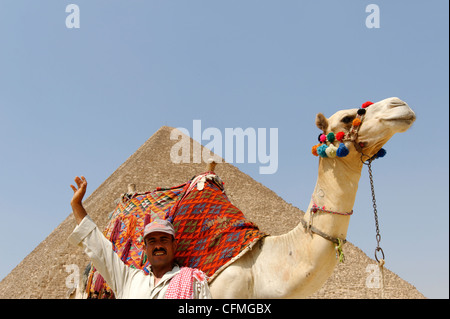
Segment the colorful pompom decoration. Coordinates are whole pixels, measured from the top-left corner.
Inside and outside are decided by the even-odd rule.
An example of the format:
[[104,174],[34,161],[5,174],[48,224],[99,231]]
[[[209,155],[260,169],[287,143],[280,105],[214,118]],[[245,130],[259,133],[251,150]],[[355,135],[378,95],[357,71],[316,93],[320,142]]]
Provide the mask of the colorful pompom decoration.
[[327,134],[327,140],[331,143],[333,143],[335,139],[335,134],[332,132],[331,132]]
[[340,143],[340,144],[336,152],[336,155],[339,157],[344,157],[348,155],[349,153],[349,151],[347,147],[346,147],[344,143]]
[[317,152],[320,157],[327,157],[326,150],[329,147],[325,144],[322,145],[318,147],[317,148]]
[[363,103],[361,107],[364,108],[366,108],[371,105],[375,103],[368,101],[364,103]]
[[355,127],[360,125],[361,124],[361,120],[359,118],[355,118],[352,123],[353,127],[354,125]]
[[386,151],[386,150],[382,148],[377,152],[376,156],[377,158],[381,158],[385,156],[387,152]]
[[[358,109],[357,114],[358,115],[352,122],[352,128],[348,134],[350,135],[346,138],[346,133],[342,132],[335,133],[331,132],[327,134],[321,133],[318,138],[320,143],[313,146],[311,151],[314,156],[319,156],[323,158],[345,157],[349,154],[349,150],[343,142],[349,140],[356,143],[356,139],[363,117],[366,113],[366,108],[375,103],[368,101],[363,103],[360,109]],[[369,160],[384,157],[386,154],[386,150],[382,148]],[[334,140],[340,142],[339,147],[337,147],[333,144]],[[362,142],[358,144],[362,149],[366,145]],[[359,151],[364,155],[360,149]],[[352,136],[354,133],[356,136]],[[358,145],[355,145],[357,149]]]
[[340,141],[344,138],[345,134],[344,132],[338,132],[335,136],[336,140]]
[[337,149],[333,144],[331,144],[326,148],[325,152],[327,156],[327,157],[332,158],[336,157],[336,153]]
[[320,142],[320,139],[323,134],[324,133],[320,133],[318,137],[318,141]]
[[319,156],[317,152],[317,148],[322,144],[316,144],[318,145],[314,145],[312,148],[312,154],[315,156]]

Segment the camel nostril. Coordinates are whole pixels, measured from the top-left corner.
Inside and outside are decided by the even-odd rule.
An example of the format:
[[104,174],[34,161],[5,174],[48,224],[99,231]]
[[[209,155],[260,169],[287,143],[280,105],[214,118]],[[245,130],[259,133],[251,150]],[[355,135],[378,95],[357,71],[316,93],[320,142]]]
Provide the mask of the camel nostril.
[[393,98],[390,102],[390,104],[389,104],[391,108],[402,106],[408,105],[405,102],[397,98]]

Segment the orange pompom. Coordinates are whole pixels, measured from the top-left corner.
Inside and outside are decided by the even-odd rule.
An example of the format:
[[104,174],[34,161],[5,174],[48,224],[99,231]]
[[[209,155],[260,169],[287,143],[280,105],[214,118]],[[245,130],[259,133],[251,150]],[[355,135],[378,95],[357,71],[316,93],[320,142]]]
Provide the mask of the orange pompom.
[[318,145],[314,145],[312,148],[312,154],[315,156],[319,156],[317,152],[317,147],[318,147],[323,144],[316,144]]
[[359,118],[355,118],[352,123],[353,126],[359,126],[361,124],[361,120]]

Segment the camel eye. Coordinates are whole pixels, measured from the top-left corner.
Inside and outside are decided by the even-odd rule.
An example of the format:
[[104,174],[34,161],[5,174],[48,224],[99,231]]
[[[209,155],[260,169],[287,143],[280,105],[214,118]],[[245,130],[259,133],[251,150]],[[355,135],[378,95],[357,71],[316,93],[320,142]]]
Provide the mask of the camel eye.
[[344,124],[348,124],[352,122],[355,117],[356,116],[346,116],[341,120]]

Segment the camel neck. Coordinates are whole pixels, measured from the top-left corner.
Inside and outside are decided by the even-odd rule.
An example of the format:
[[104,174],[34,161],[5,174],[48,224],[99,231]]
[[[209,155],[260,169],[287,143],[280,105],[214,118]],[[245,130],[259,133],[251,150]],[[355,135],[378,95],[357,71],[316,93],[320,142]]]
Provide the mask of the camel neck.
[[318,177],[312,198],[315,200],[317,205],[321,207],[325,205],[329,210],[345,212],[351,211],[353,207],[361,174],[362,164],[359,160],[356,166],[353,160],[352,163],[354,165],[349,165],[348,161],[338,159],[334,160],[330,159],[321,159],[319,163]]
[[[301,289],[303,294],[307,295],[320,288],[324,281],[331,275],[338,260],[336,256],[335,243],[319,235],[307,232],[301,221],[297,226],[288,233],[278,236],[268,236],[264,242],[264,255],[260,258],[261,262],[254,266],[259,274],[267,273],[264,278],[271,277],[275,283],[274,277],[284,284],[282,296],[286,298],[299,295]],[[310,212],[314,204],[320,207],[337,212],[350,212],[353,206],[363,163],[359,167],[351,168],[360,164],[350,157],[343,159],[333,159],[325,158],[319,160],[319,173],[315,189],[312,195],[312,199],[304,216],[304,220],[308,225],[312,217],[312,226],[329,237],[346,239],[350,216],[318,211],[314,214]],[[308,289],[301,288],[304,284],[308,285]],[[283,264],[279,264],[278,260],[284,260]],[[286,279],[290,277],[288,285]],[[314,276],[310,275],[314,272]]]
[[[305,215],[305,220],[309,221],[313,217],[312,223],[318,228],[332,236],[345,239],[350,218],[348,213],[352,211],[356,196],[359,180],[361,175],[362,163],[340,159],[326,159],[320,159],[318,177],[314,191],[311,197],[311,201]],[[338,214],[334,214],[325,212],[311,213],[311,208],[315,205]]]

